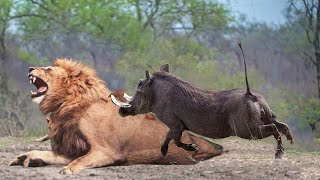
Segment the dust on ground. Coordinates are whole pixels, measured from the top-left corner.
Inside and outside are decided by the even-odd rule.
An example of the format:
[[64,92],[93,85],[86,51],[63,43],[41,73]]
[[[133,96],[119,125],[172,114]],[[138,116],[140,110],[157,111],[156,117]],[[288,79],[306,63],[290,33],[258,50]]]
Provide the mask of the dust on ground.
[[121,166],[116,166],[92,169],[84,170],[80,174],[70,175],[61,175],[58,173],[62,166],[50,166],[30,168],[26,168],[18,166],[10,167],[6,164],[17,155],[32,150],[50,150],[49,142],[40,143],[34,142],[30,139],[14,138],[0,138],[0,179],[31,179],[35,180],[46,179],[97,179],[157,179],[320,179],[320,153],[305,153],[293,151],[285,151],[284,159],[274,159],[275,149],[276,145],[258,141],[250,141],[237,138],[231,138],[215,141],[223,146],[225,151],[229,151],[221,155],[206,161],[201,162],[195,165],[143,165]]

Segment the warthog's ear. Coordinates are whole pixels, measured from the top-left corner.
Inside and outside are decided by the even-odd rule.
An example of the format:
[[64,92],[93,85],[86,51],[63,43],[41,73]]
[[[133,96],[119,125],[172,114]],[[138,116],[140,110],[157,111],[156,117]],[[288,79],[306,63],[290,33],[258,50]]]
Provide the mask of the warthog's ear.
[[146,76],[146,80],[150,80],[151,76],[151,75],[148,71],[147,69],[145,75]]
[[169,73],[169,64],[165,64],[160,67],[160,71],[161,71]]
[[313,133],[316,129],[317,129],[315,123],[309,123],[309,124],[311,128]]

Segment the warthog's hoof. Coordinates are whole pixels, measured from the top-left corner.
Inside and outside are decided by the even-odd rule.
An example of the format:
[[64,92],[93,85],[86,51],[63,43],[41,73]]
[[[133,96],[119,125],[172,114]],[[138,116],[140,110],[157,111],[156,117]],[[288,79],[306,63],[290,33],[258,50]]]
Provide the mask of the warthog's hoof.
[[290,133],[287,137],[287,139],[292,145],[294,142],[293,138],[291,134]]
[[276,153],[275,154],[275,159],[282,159],[283,153],[284,155],[284,150],[282,149],[277,149]]
[[188,151],[194,151],[198,150],[198,146],[195,144],[187,144],[185,148],[184,149]]
[[293,139],[289,140],[291,145],[292,144],[294,143],[294,140]]

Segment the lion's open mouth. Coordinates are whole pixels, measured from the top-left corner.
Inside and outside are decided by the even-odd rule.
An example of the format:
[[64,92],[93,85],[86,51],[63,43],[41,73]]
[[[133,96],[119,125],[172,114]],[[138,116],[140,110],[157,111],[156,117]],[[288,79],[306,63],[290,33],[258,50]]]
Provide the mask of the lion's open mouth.
[[48,86],[46,82],[44,82],[41,78],[34,76],[30,74],[29,75],[29,80],[30,84],[34,84],[37,88],[37,91],[35,92],[31,90],[31,96],[32,98],[39,97],[43,95],[47,92],[48,88]]

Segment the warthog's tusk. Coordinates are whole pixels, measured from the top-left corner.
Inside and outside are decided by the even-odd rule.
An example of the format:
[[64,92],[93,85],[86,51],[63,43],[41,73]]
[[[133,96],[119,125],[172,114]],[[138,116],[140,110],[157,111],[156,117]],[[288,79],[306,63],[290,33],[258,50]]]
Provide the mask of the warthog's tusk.
[[131,105],[127,103],[119,101],[119,99],[118,101],[114,95],[111,95],[111,99],[114,104],[120,107],[127,108],[131,107]]
[[123,97],[129,102],[133,99],[133,97],[128,95],[129,94],[124,93]]

